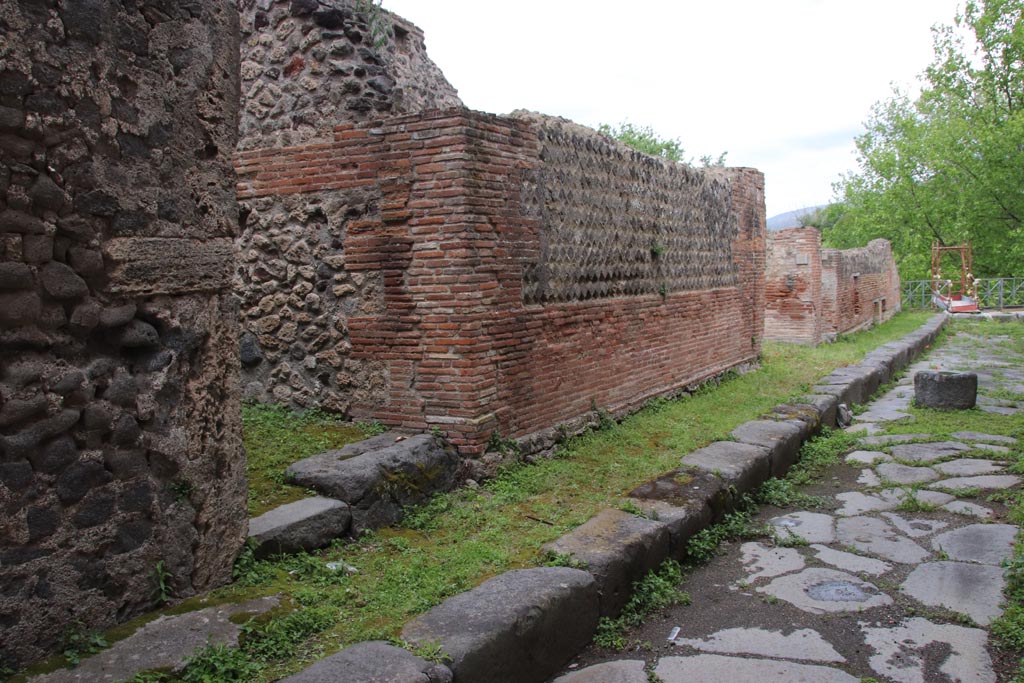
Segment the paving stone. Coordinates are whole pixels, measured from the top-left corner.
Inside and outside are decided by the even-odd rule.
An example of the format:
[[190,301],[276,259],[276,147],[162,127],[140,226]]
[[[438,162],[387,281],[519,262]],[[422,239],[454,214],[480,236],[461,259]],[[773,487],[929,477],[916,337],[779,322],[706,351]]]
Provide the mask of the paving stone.
[[566,661],[590,642],[599,619],[597,589],[593,577],[585,571],[561,567],[544,567],[533,569],[509,571],[488,580],[472,590],[459,594],[406,623],[402,631],[403,638],[414,643],[437,643],[450,658],[448,665],[457,680],[496,683],[519,683],[525,680],[544,680],[556,673]]
[[336,683],[340,681],[347,683],[451,683],[453,674],[447,667],[426,661],[402,649],[382,641],[369,641],[356,644],[317,662],[299,673],[284,679],[281,683]]
[[940,520],[926,519],[913,519],[909,520],[897,514],[889,512],[883,512],[881,515],[900,531],[904,534],[912,538],[917,538],[930,535],[949,526],[948,523]]
[[849,573],[831,569],[815,567],[806,569],[796,574],[790,574],[776,578],[769,584],[756,590],[786,601],[804,611],[814,614],[822,614],[832,612],[859,611],[874,607],[892,604],[892,599],[873,585]]
[[1018,485],[1020,481],[1019,477],[1012,475],[983,475],[979,476],[964,477],[945,479],[930,485],[929,489],[944,489],[954,491],[977,488],[982,490],[1005,489]]
[[753,572],[746,577],[747,583],[753,583],[762,578],[771,578],[803,569],[805,565],[804,557],[794,548],[771,547],[757,542],[748,542],[741,546],[741,561],[746,571]]
[[1018,443],[1016,438],[1006,436],[987,434],[986,433],[970,431],[953,432],[952,435],[955,438],[967,441],[980,441],[997,443],[1012,444]]
[[991,518],[994,514],[990,509],[972,502],[955,500],[942,506],[945,510],[959,514],[985,519]]
[[711,523],[712,514],[705,500],[696,500],[680,505],[675,505],[662,501],[630,498],[651,520],[666,527],[669,533],[669,555],[676,559],[683,559],[689,539]]
[[834,496],[843,505],[835,511],[837,516],[850,517],[860,515],[866,512],[889,510],[895,509],[899,504],[899,500],[888,500],[875,495],[870,495],[857,492],[846,492]]
[[1014,539],[1017,532],[1016,526],[1005,524],[974,524],[940,534],[932,539],[932,546],[935,550],[944,552],[952,560],[999,566],[1007,559],[1012,556]]
[[915,568],[900,587],[902,591],[926,605],[946,608],[969,616],[980,625],[987,625],[1002,613],[1001,605],[1005,583],[1003,568],[988,565],[943,561],[923,564]]
[[859,574],[864,573],[877,576],[886,573],[892,569],[892,565],[883,561],[843,551],[833,549],[827,546],[818,544],[813,544],[809,547],[816,552],[816,558],[843,571]]
[[647,683],[649,679],[645,671],[645,662],[641,660],[619,660],[599,664],[561,676],[553,681],[553,683]]
[[768,524],[779,529],[779,533],[784,536],[787,532],[810,543],[831,543],[835,538],[835,517],[826,514],[801,511],[776,517],[769,520]]
[[665,525],[621,510],[609,509],[601,512],[582,525],[553,542],[543,546],[543,550],[572,557],[585,563],[587,571],[595,577],[600,598],[601,616],[615,616],[629,599],[634,583],[659,566],[669,555],[669,532]]
[[882,482],[881,478],[876,474],[874,470],[868,469],[863,469],[858,477],[857,482],[858,483],[866,487],[873,487],[880,486]]
[[868,409],[856,417],[856,423],[861,421],[872,423],[894,421],[911,417],[911,415],[905,411],[909,404],[909,400],[896,400],[884,402],[880,401],[873,402]]
[[933,504],[931,505],[941,506],[955,500],[955,496],[942,492],[919,489],[908,493],[919,502]]
[[[877,653],[870,657],[870,665],[877,674],[897,683],[931,683],[935,681],[928,668],[935,666],[948,680],[963,683],[995,683],[996,679],[986,647],[986,633],[982,630],[947,624],[934,624],[922,618],[912,618],[893,628],[878,628],[864,627],[865,643]],[[945,655],[938,664],[925,650],[929,652],[938,652]]]
[[345,535],[351,522],[351,515],[348,504],[330,498],[312,497],[281,506],[250,520],[248,536],[257,543],[254,554],[260,559],[278,553],[291,553],[323,547],[334,539]]
[[861,443],[867,445],[887,445],[931,438],[930,434],[896,434],[894,435],[882,435],[865,437],[860,439]]
[[817,632],[811,629],[798,629],[787,635],[780,631],[773,631],[756,628],[732,628],[716,632],[704,639],[675,639],[675,645],[687,646],[705,652],[733,654],[758,655],[768,657],[803,661],[822,662],[846,662],[845,658]]
[[1011,407],[999,405],[980,405],[979,409],[987,413],[1003,415],[1015,415],[1021,412],[1023,410],[1017,407]]
[[30,678],[29,683],[98,683],[102,681],[118,681],[130,678],[138,671],[157,668],[180,669],[194,652],[210,643],[236,645],[241,628],[231,621],[230,617],[247,613],[255,615],[267,612],[280,604],[277,597],[264,597],[237,604],[221,605],[174,616],[162,616],[138,629],[135,633],[97,654],[82,660],[74,669],[63,669]]
[[993,444],[981,443],[975,443],[973,448],[980,450],[1002,454],[1010,453],[1010,448],[1006,446]]
[[854,464],[873,465],[878,462],[892,461],[892,457],[884,452],[878,451],[856,450],[846,456],[845,461],[849,464]]
[[906,485],[931,482],[939,479],[939,474],[930,468],[926,467],[914,467],[890,462],[878,465],[876,469],[882,480],[887,482]]
[[773,660],[740,658],[708,654],[702,654],[689,657],[662,657],[654,673],[665,683],[716,683],[723,680],[732,683],[765,683],[777,681],[791,683],[859,683],[859,679],[840,670],[819,665],[803,664]]
[[752,490],[769,478],[771,465],[770,458],[767,450],[757,446],[735,442],[713,442],[707,446],[692,452],[683,457],[681,461],[682,466],[699,470],[720,476],[727,485],[735,486],[740,493]]
[[875,423],[858,423],[856,422],[842,429],[847,432],[856,434],[861,433],[868,435],[878,434],[885,431],[882,427]]
[[946,476],[955,477],[969,476],[990,474],[1004,470],[1004,466],[998,464],[992,461],[988,460],[969,458],[960,459],[936,464],[933,468]]
[[863,552],[901,564],[915,564],[928,557],[929,552],[898,532],[890,525],[883,520],[870,517],[850,517],[837,521],[837,542],[851,546]]
[[944,441],[942,442],[903,444],[892,446],[890,450],[894,459],[911,462],[923,462],[928,463],[947,458],[972,448],[960,442]]

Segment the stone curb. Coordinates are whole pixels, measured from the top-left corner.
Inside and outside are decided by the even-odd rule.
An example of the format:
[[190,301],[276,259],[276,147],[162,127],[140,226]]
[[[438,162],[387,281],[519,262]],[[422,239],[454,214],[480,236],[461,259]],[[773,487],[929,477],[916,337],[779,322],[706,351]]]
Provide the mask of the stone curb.
[[[933,343],[948,318],[941,313],[901,340],[883,345],[868,354],[860,364],[833,371],[796,403],[775,406],[767,417],[742,424],[731,433],[735,441],[714,442],[681,458],[681,467],[639,487],[629,494],[641,510],[657,519],[647,519],[617,510],[606,510],[544,548],[587,562],[587,571],[553,567],[506,572],[448,600],[405,625],[403,637],[413,642],[438,643],[449,657],[454,683],[471,683],[485,680],[497,683],[541,683],[549,678],[593,637],[599,615],[612,616],[625,604],[633,583],[667,557],[682,559],[688,539],[729,512],[739,497],[751,491],[772,476],[782,475],[795,462],[802,443],[823,426],[836,427],[836,407],[843,402],[862,402]],[[371,683],[382,680],[397,683],[433,683],[433,678],[384,676],[382,668],[361,678],[346,677],[347,683]],[[333,656],[342,657],[358,644]]]

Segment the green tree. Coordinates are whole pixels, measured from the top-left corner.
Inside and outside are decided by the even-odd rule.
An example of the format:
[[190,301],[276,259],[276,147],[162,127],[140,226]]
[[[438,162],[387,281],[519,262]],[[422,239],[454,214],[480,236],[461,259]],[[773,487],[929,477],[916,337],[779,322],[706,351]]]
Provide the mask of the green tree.
[[856,139],[859,170],[844,176],[836,186],[837,201],[846,207],[822,230],[825,244],[841,248],[861,245],[878,236],[892,241],[902,276],[909,278],[929,278],[930,246],[934,240],[949,245],[972,241],[976,276],[1024,276],[1024,85],[1024,0],[970,0],[952,25],[934,28],[934,58],[922,76],[922,91],[915,100],[900,92],[873,107],[865,132]]
[[[636,150],[652,156],[661,157],[673,162],[692,164],[694,159],[685,159],[682,144],[678,138],[672,139],[661,138],[650,126],[639,126],[625,121],[615,126],[601,124],[598,129],[599,133],[609,136],[623,143]],[[723,166],[726,156],[724,152],[716,158],[705,156],[700,157],[700,163],[705,166]]]

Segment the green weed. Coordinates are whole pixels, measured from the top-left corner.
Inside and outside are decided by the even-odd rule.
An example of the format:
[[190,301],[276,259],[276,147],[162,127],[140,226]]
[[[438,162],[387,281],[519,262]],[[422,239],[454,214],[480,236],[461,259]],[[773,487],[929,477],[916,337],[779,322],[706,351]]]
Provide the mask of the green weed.
[[625,631],[642,623],[644,617],[659,609],[678,604],[687,605],[691,602],[689,594],[679,590],[678,586],[682,583],[683,577],[682,567],[676,561],[666,560],[657,571],[653,571],[634,585],[632,595],[618,618],[603,617],[600,621],[593,642],[599,647],[620,650],[626,645]]

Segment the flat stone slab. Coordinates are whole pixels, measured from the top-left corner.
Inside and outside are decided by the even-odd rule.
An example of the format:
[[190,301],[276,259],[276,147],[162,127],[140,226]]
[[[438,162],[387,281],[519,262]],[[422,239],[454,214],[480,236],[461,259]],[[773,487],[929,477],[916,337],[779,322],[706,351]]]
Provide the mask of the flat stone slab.
[[325,496],[347,502],[351,508],[353,532],[387,526],[400,520],[406,507],[427,501],[434,493],[449,490],[454,487],[459,456],[440,439],[428,434],[419,434],[377,450],[370,450],[354,456],[340,455],[338,451],[328,451],[292,464],[285,470],[295,484],[314,489]]
[[348,504],[334,499],[319,497],[313,497],[280,506],[250,520],[248,536],[256,542],[254,553],[259,558],[281,553],[291,553],[324,547],[334,539],[345,535],[351,523],[351,515]]
[[865,494],[855,491],[838,494],[834,497],[843,505],[835,511],[837,515],[845,517],[857,516],[867,512],[891,510],[899,506],[900,499],[893,497],[884,498],[880,496]]
[[963,459],[954,460],[933,465],[933,468],[944,475],[951,477],[957,477],[983,475],[999,472],[1004,470],[1004,466],[998,464],[989,460],[969,458],[961,458]]
[[813,544],[809,547],[815,552],[817,559],[823,562],[843,571],[859,574],[867,574],[877,576],[887,573],[892,569],[892,565],[880,560],[838,550],[819,544]]
[[930,434],[896,434],[894,435],[881,435],[864,437],[860,438],[860,442],[865,445],[887,445],[931,438]]
[[974,449],[1001,454],[1005,454],[1010,452],[1010,448],[1006,446],[994,444],[982,443],[974,443]]
[[649,680],[645,671],[645,662],[641,660],[619,660],[599,664],[561,676],[553,681],[553,683],[648,683]]
[[822,543],[827,544],[833,542],[835,538],[835,517],[826,514],[801,511],[776,517],[769,520],[768,524],[776,528],[781,536],[791,535],[811,543]]
[[[934,624],[923,618],[912,618],[893,628],[880,628],[864,627],[865,643],[876,652],[870,658],[870,665],[876,673],[895,683],[932,683],[935,679],[929,667],[937,667],[947,680],[962,683],[995,683],[996,677],[986,647],[987,634],[983,630],[948,624]],[[930,652],[939,652],[941,658],[937,663]]]
[[710,654],[703,654],[687,657],[662,657],[654,673],[665,683],[716,683],[720,681],[732,683],[766,683],[780,681],[791,683],[859,683],[859,679],[840,670],[820,665],[795,663],[775,660],[741,658]]
[[884,512],[880,515],[884,518],[901,532],[907,536],[913,538],[918,538],[930,535],[949,526],[947,522],[931,519],[907,519],[897,514],[889,512]]
[[898,532],[890,525],[883,520],[871,517],[850,517],[837,521],[837,539],[840,543],[851,546],[863,552],[901,564],[916,564],[929,556],[929,552]]
[[1012,556],[1014,539],[1017,532],[1016,526],[1004,524],[974,524],[937,535],[932,540],[932,547],[937,551],[942,551],[952,560],[998,566]]
[[942,442],[901,444],[890,447],[890,451],[894,459],[912,462],[923,462],[928,463],[947,458],[971,449],[971,446],[959,442],[947,441]]
[[901,586],[901,591],[928,606],[943,607],[969,616],[980,625],[987,625],[1002,614],[1001,604],[1005,585],[1003,568],[987,565],[943,561],[919,565],[913,570]]
[[931,482],[939,479],[939,473],[927,467],[914,467],[890,462],[878,465],[876,470],[881,479],[886,482],[906,485]]
[[640,580],[649,572],[656,569],[669,555],[670,532],[664,524],[616,509],[608,509],[601,512],[576,529],[543,547],[544,551],[570,556],[586,564],[586,570],[595,577],[600,598],[602,616],[615,616],[630,598],[633,583]]
[[929,489],[941,489],[954,491],[969,489],[994,490],[1012,488],[1020,483],[1019,477],[1012,475],[983,475],[979,476],[950,478],[929,485]]
[[336,683],[340,681],[347,683],[451,683],[453,676],[447,667],[426,661],[402,649],[383,641],[369,641],[356,644],[317,662],[299,673],[284,679],[281,683]]
[[762,578],[771,578],[803,569],[806,565],[803,557],[795,548],[784,548],[767,546],[756,542],[743,543],[740,549],[741,555],[741,561],[745,569],[750,573],[746,578],[747,583],[753,583]]
[[995,435],[979,432],[969,431],[953,432],[950,436],[966,441],[977,441],[1009,444],[1011,445],[1017,443],[1017,439],[1011,437],[999,435]]
[[944,505],[954,500],[956,497],[944,492],[919,489],[911,491],[905,493],[920,502],[940,506]]
[[230,620],[231,616],[242,614],[260,615],[279,605],[278,597],[264,597],[236,604],[227,604],[172,616],[162,616],[143,626],[133,634],[97,654],[82,660],[75,669],[63,669],[29,678],[30,683],[103,683],[128,679],[139,671],[158,668],[181,669],[188,657],[208,643],[237,645],[241,628]]
[[857,482],[863,486],[868,487],[876,487],[882,484],[881,478],[876,474],[874,470],[868,469],[863,469],[857,479]]
[[872,584],[848,573],[832,569],[813,567],[794,574],[790,574],[776,578],[766,586],[755,589],[759,592],[771,595],[790,603],[801,610],[814,614],[821,614],[833,612],[859,611],[875,607],[892,604],[892,599]]
[[955,500],[942,506],[946,510],[955,513],[983,519],[987,519],[993,516],[993,510],[972,502]]
[[756,655],[775,658],[817,662],[846,662],[845,658],[817,632],[811,629],[798,629],[787,635],[780,631],[773,631],[756,628],[732,628],[716,632],[704,639],[689,639],[679,638],[674,641],[676,645],[687,646],[700,651],[714,653]]
[[739,492],[751,491],[769,478],[771,466],[770,456],[765,448],[737,442],[714,442],[688,454],[682,458],[681,463],[684,467],[693,468],[720,476],[727,484],[735,486]]
[[546,680],[555,674],[565,662],[590,642],[599,619],[599,604],[595,579],[585,571],[562,567],[543,567],[505,572],[466,592],[458,594],[407,623],[402,630],[402,638],[417,644],[437,643],[450,659],[449,666],[457,680],[497,683],[519,683],[525,680]]
[[873,465],[878,462],[892,461],[892,456],[880,451],[856,450],[846,456],[845,460],[848,464]]

